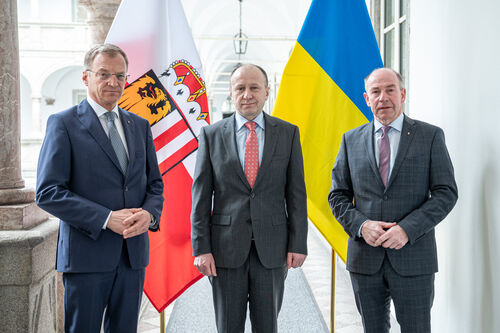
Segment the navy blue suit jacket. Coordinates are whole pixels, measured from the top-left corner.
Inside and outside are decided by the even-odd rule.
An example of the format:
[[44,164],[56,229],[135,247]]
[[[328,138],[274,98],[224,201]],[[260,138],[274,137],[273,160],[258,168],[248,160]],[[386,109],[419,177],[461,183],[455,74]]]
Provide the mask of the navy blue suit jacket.
[[142,208],[150,212],[159,222],[163,201],[163,184],[159,170],[150,128],[147,120],[119,108],[120,116],[125,134],[129,156],[129,163],[126,175],[121,172],[118,160],[109,140],[96,114],[85,99],[78,105],[49,117],[46,134],[41,150],[38,164],[36,200],[40,207],[60,219],[60,224],[56,267],[59,272],[104,272],[113,270],[119,263],[123,243],[126,242],[131,266],[135,269],[147,267],[149,256],[148,232],[125,240],[122,236],[102,227],[111,211],[126,208]]

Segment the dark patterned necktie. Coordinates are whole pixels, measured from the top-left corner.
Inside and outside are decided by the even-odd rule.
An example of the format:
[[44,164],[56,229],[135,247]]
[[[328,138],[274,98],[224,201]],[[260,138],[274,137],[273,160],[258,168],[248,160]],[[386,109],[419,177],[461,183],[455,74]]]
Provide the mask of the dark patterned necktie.
[[123,143],[116,127],[114,120],[117,116],[114,112],[109,111],[104,114],[106,118],[109,132],[109,139],[118,159],[120,166],[122,170],[123,174],[126,174],[128,163],[128,157]]
[[379,144],[379,172],[383,182],[384,186],[387,187],[388,178],[390,165],[390,144],[389,140],[388,133],[391,127],[389,126],[383,126],[382,129],[383,132]]

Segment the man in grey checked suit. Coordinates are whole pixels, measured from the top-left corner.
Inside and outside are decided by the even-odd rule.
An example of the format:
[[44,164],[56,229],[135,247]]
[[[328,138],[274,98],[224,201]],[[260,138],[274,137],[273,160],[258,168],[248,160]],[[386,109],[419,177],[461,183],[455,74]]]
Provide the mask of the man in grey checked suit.
[[[249,304],[253,332],[277,332],[277,318],[282,302],[287,269],[301,266],[307,255],[307,229],[306,196],[302,156],[298,127],[263,113],[263,107],[269,93],[267,76],[263,69],[255,65],[242,65],[232,72],[230,82],[230,94],[237,111],[234,115],[202,129],[199,138],[199,147],[192,191],[193,206],[191,216],[194,263],[201,273],[209,277],[212,284],[217,327],[219,332],[244,332],[247,304]],[[258,146],[258,169],[255,181],[248,174],[247,162],[252,158],[246,154],[247,141],[256,133],[257,137],[252,147]],[[245,126],[246,122],[254,122],[255,132]]]
[[453,168],[445,143],[443,131],[438,127],[412,119],[402,114],[402,104],[405,100],[406,93],[400,74],[390,69],[382,68],[374,70],[365,80],[365,98],[374,115],[374,121],[354,129],[344,134],[332,173],[332,186],[328,200],[333,213],[349,235],[347,259],[347,268],[350,272],[356,303],[363,320],[364,331],[377,333],[388,332],[390,327],[390,299],[394,302],[397,319],[403,332],[430,333],[430,314],[434,293],[434,275],[438,268],[434,227],[453,209],[458,197]]

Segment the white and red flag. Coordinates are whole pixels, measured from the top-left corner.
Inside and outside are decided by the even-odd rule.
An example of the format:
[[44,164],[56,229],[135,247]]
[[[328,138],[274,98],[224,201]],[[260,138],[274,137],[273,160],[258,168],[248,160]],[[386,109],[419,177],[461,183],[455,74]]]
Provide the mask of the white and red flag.
[[165,199],[159,232],[150,233],[150,262],[147,268],[144,291],[155,308],[160,312],[202,276],[193,266],[190,231],[191,189],[198,143],[197,139],[201,127],[209,124],[209,116],[206,92],[201,63],[180,0],[151,0],[145,1],[123,0],[108,34],[106,42],[117,45],[125,51],[129,60],[129,82],[119,103],[120,107],[135,113],[149,120],[151,127],[160,169],[165,185],[164,195]]

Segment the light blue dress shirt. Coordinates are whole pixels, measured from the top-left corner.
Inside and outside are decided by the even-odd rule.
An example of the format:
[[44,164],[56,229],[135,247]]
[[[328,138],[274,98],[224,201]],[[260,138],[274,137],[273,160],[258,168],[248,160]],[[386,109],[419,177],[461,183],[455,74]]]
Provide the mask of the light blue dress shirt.
[[[389,174],[389,179],[393,168],[397,153],[399,145],[403,123],[404,115],[402,114],[390,124],[391,128],[388,133],[390,145],[390,159]],[[382,134],[382,128],[384,125],[379,122],[375,118],[374,123],[374,149],[377,166],[379,166],[379,151],[380,141]]]
[[[246,140],[250,131],[245,125],[248,120],[236,112],[235,115],[235,125],[236,141],[239,159],[243,170],[244,170],[245,154],[245,150]],[[258,140],[259,162],[259,166],[261,165],[264,145],[265,133],[265,122],[263,112],[262,112],[253,120],[256,124],[255,130],[257,135]]]
[[[390,179],[391,173],[393,168],[397,153],[399,145],[403,123],[404,116],[402,112],[389,126],[392,126],[388,133],[390,145],[390,162],[388,179]],[[377,166],[379,166],[379,149],[380,141],[382,134],[382,128],[384,125],[374,119],[374,149]],[[358,237],[361,237],[361,230],[363,226],[367,221],[363,222],[363,223],[358,231]]]

